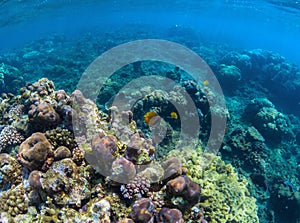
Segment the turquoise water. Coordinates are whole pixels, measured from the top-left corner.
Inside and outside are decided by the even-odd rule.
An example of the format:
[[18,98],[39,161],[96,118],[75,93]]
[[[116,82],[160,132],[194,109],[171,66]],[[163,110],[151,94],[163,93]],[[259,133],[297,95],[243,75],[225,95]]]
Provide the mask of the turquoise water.
[[204,37],[230,44],[237,47],[250,48],[262,48],[278,52],[289,59],[299,64],[300,60],[297,54],[300,45],[296,43],[299,39],[299,4],[295,1],[189,1],[176,1],[176,3],[165,1],[158,3],[154,1],[134,1],[130,2],[124,1],[53,1],[2,1],[1,6],[1,35],[3,39],[1,43],[1,49],[15,47],[30,41],[53,34],[64,34],[68,36],[80,35],[84,32],[104,31],[122,26],[126,24],[148,25],[158,30],[177,25],[189,27],[198,32]]
[[0,4],[0,208],[0,222],[168,222],[235,223],[239,222],[288,223],[300,223],[300,1],[261,0],[143,1],[2,0]]

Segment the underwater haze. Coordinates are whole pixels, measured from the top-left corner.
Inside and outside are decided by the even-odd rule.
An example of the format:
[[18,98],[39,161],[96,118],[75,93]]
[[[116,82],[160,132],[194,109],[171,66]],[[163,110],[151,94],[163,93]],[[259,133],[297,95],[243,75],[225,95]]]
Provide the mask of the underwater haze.
[[193,223],[300,223],[300,2],[295,0],[177,0],[112,1],[104,0],[1,0],[0,5],[0,217],[0,222],[73,223],[99,222],[144,223],[182,222]]

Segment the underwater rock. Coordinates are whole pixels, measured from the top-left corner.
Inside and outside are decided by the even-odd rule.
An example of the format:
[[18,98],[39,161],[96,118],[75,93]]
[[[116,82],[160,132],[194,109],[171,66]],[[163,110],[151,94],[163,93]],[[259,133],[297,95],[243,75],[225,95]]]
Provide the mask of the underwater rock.
[[7,92],[15,94],[19,92],[18,91],[25,83],[22,73],[15,67],[8,65],[4,63],[1,63],[0,66],[0,94],[4,93],[2,92]]
[[182,173],[182,165],[181,161],[177,158],[175,157],[171,157],[173,158],[168,158],[166,161],[162,162],[162,166],[164,170],[164,180],[168,180],[172,178],[174,178],[181,175]]
[[250,177],[253,183],[259,186],[260,187],[262,187],[266,192],[268,189],[268,185],[266,181],[266,177],[264,175],[260,174],[251,174]]
[[127,218],[119,220],[119,223],[134,223],[134,221],[132,219]]
[[[268,159],[267,152],[267,148],[264,142],[265,140],[258,130],[252,126],[245,128],[237,124],[237,127],[232,129],[232,132],[226,137],[227,145],[224,145],[222,152],[226,157],[226,155],[231,158],[234,157],[232,163],[238,167],[242,167],[246,168],[251,171],[259,170],[263,172],[265,169],[265,163]],[[238,156],[240,158],[234,158]]]
[[299,211],[300,207],[300,192],[298,191],[291,191],[289,187],[283,184],[277,184],[273,186],[275,190],[271,193],[270,204],[272,207],[274,211],[274,216],[277,221],[286,222],[299,222],[300,220],[300,215]]
[[242,77],[241,72],[239,68],[233,65],[228,66],[228,65],[221,64],[218,73],[218,78],[222,85],[223,84],[225,88],[226,89],[227,89],[226,86],[235,87],[237,87]]
[[122,111],[120,112],[116,106],[112,106],[108,111],[109,113],[109,117],[110,129],[109,131],[117,137],[123,145],[127,145],[130,141],[131,137],[137,132],[137,127],[136,123],[133,119],[133,115],[131,111]]
[[147,166],[144,170],[143,170],[138,173],[138,176],[141,177],[148,178],[151,183],[155,183],[165,179],[164,176],[164,170],[162,166],[158,163],[152,163],[148,165]]
[[259,99],[251,100],[247,106],[244,113],[244,117],[254,125],[259,131],[269,142],[276,143],[280,142],[283,138],[287,139],[290,138],[294,138],[295,136],[291,127],[291,123],[288,117],[283,114],[284,113],[279,112],[269,100],[264,98]]
[[162,208],[159,212],[156,218],[157,223],[175,223],[173,222],[180,223],[184,223],[184,220],[183,220],[181,211],[177,209]]
[[21,163],[30,170],[33,170],[42,168],[46,161],[53,156],[53,153],[51,145],[43,133],[34,133],[21,144],[20,147],[18,154]]
[[251,57],[248,55],[244,53],[240,53],[232,51],[232,52],[227,53],[221,60],[221,63],[228,65],[233,65],[239,68],[240,69],[243,76],[245,75],[246,76],[250,75],[252,71],[252,64]]
[[75,90],[71,95],[69,100],[71,107],[71,111],[66,110],[70,114],[70,118],[72,125],[72,129],[78,145],[84,147],[91,142],[94,136],[100,132],[103,132],[102,128],[102,124],[107,124],[106,120],[102,122],[100,115],[101,114],[98,110],[97,106],[94,102],[89,99],[86,99],[83,95],[79,90]]
[[154,209],[155,211],[154,205],[151,201],[150,199],[145,198],[141,198],[134,203],[131,211],[129,215],[136,223],[153,223],[154,219]]
[[107,223],[111,222],[110,220],[110,216],[111,206],[109,201],[105,199],[103,199],[99,201],[92,204],[91,206],[91,210],[94,216],[97,216],[101,223],[102,222],[107,222]]

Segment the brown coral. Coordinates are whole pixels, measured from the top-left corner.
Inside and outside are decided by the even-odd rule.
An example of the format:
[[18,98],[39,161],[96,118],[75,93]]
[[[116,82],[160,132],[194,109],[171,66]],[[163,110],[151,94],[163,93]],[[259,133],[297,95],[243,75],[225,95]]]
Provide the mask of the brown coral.
[[53,152],[51,146],[51,145],[43,133],[34,133],[21,144],[20,149],[18,155],[19,158],[21,163],[30,170],[33,170],[41,168],[49,157],[53,156]]
[[112,164],[115,159],[115,155],[118,149],[117,143],[117,139],[114,136],[110,135],[105,135],[104,133],[100,133],[96,135],[95,135],[92,140],[92,148],[94,150],[90,153],[86,153],[85,157],[86,157],[87,161],[102,174],[106,176],[112,175],[111,174],[111,172]]
[[28,208],[28,202],[26,198],[25,191],[23,184],[19,184],[19,186],[15,187],[14,186],[9,190],[5,192],[2,193],[0,197],[0,211],[8,213],[9,215],[14,217],[15,215],[26,213]]
[[153,153],[154,155],[155,150],[150,139],[147,139],[140,136],[139,133],[135,133],[131,138],[127,148],[125,152],[125,158],[138,165],[145,164],[149,163],[153,158]]
[[194,204],[198,202],[200,197],[200,187],[197,183],[193,181],[187,176],[183,175],[171,180],[167,183],[167,192],[172,195],[176,197],[182,197],[190,203],[188,204]]
[[58,125],[60,121],[60,117],[53,107],[50,103],[45,101],[41,101],[38,105],[32,104],[28,113],[29,121],[34,127],[34,129],[42,130],[46,128],[53,127]]
[[181,211],[180,211],[177,209],[162,208],[159,212],[156,219],[157,221],[157,223],[184,223],[184,220],[183,220]]
[[64,129],[58,127],[58,128],[46,131],[45,135],[52,146],[56,149],[60,146],[64,146],[70,149],[71,150],[76,147],[76,143],[74,139],[74,137],[71,131]]
[[4,153],[0,154],[0,174],[1,178],[0,183],[0,189],[6,189],[10,184],[14,184],[20,182],[21,180],[21,174],[22,168],[20,164],[19,164],[17,160],[8,154]]
[[153,222],[153,218],[155,207],[154,209],[154,204],[152,203],[150,199],[145,198],[141,198],[134,203],[131,211],[130,216],[136,223],[146,223]]

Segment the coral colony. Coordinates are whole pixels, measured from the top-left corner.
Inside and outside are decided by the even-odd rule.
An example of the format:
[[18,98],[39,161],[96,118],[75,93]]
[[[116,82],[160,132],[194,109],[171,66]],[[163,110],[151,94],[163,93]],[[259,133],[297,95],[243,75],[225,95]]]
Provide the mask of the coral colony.
[[[44,223],[64,222],[101,223],[115,222],[126,223],[181,223],[185,222],[216,223],[259,223],[259,218],[272,219],[284,210],[296,221],[300,218],[294,210],[299,210],[299,178],[295,177],[299,168],[295,160],[285,161],[291,157],[289,150],[299,157],[299,150],[295,149],[300,143],[299,119],[294,115],[286,115],[279,105],[294,95],[299,95],[299,69],[278,54],[259,49],[240,52],[233,52],[219,46],[194,46],[214,71],[221,84],[226,96],[227,109],[209,106],[208,99],[219,100],[210,89],[211,83],[208,79],[199,84],[177,66],[146,61],[125,66],[103,85],[96,102],[87,99],[81,91],[74,89],[85,67],[91,62],[95,43],[105,45],[105,41],[97,39],[82,40],[85,44],[78,44],[76,49],[64,47],[64,40],[57,37],[48,39],[53,49],[49,50],[43,41],[33,43],[23,50],[16,51],[14,58],[8,54],[1,57],[3,62],[0,66],[1,97],[0,102],[0,216],[1,222]],[[129,101],[139,98],[130,111],[120,111],[118,106],[111,106],[110,98],[117,94],[123,84],[140,75],[152,75],[158,73],[173,80],[182,87],[171,86],[169,94],[146,86],[138,92],[131,88],[118,94]],[[195,103],[201,127],[195,148],[190,148],[180,137],[180,124],[186,117],[182,116],[170,102],[174,101],[184,108],[188,104],[181,93],[184,89]],[[228,119],[226,134],[218,155],[213,155],[205,152],[205,144],[210,133],[212,113]],[[44,52],[62,52],[60,47],[70,51],[71,56],[80,50],[84,56],[70,59]],[[48,60],[50,64],[45,70],[38,64]],[[297,111],[291,104],[289,110]],[[37,58],[34,64],[30,58]],[[188,114],[191,119],[196,114]]]

